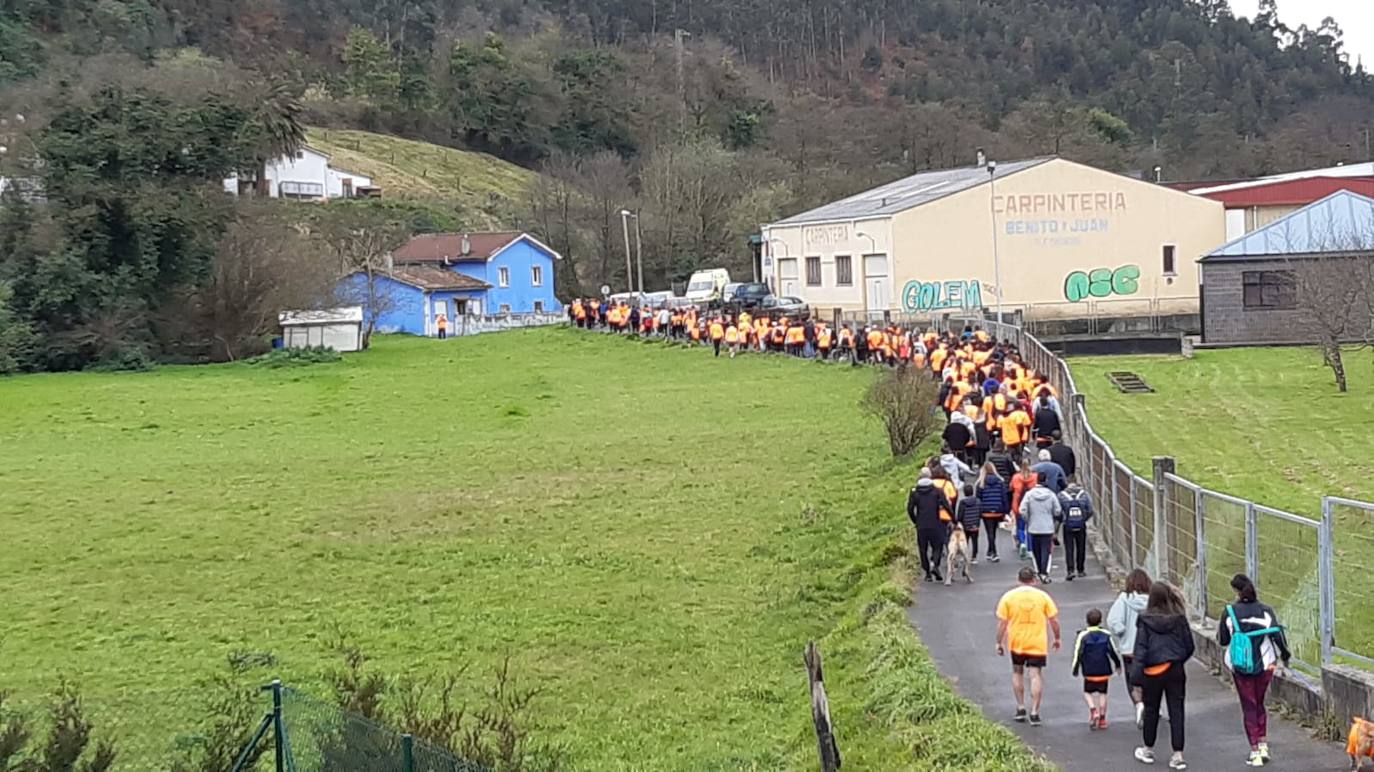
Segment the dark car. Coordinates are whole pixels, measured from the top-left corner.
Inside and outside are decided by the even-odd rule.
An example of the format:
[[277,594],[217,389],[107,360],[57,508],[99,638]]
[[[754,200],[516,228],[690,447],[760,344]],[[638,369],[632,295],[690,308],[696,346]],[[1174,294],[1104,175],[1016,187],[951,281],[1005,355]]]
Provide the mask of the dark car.
[[759,307],[762,302],[773,294],[766,283],[744,283],[736,287],[731,297],[726,304],[729,308],[735,311],[751,311]]
[[776,319],[784,317],[796,321],[805,321],[811,317],[811,309],[804,301],[796,297],[784,296],[769,296],[761,301],[757,307],[758,313]]

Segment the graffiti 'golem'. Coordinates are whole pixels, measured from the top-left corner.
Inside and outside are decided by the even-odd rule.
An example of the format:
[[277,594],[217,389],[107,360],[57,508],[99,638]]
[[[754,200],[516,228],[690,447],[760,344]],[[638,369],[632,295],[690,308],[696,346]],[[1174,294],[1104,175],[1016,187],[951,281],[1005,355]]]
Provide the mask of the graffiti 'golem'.
[[902,304],[905,312],[914,313],[953,309],[965,310],[983,308],[982,285],[978,280],[955,280],[939,282],[909,281],[903,289]]

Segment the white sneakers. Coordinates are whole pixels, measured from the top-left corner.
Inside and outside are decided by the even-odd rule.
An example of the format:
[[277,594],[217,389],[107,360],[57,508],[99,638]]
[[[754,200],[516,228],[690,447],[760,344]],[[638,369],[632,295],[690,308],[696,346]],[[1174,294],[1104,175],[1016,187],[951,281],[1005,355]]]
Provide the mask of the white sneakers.
[[1134,752],[1134,756],[1136,760],[1142,763],[1149,764],[1155,763],[1155,756],[1153,750],[1145,747],[1137,747]]

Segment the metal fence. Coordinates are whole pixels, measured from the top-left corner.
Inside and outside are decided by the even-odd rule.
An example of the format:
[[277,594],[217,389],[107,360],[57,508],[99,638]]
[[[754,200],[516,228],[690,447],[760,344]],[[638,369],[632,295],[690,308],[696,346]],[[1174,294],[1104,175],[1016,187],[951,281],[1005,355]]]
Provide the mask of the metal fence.
[[1292,513],[1206,488],[1176,473],[1168,459],[1160,459],[1148,478],[1132,471],[1091,427],[1083,398],[1066,363],[1020,327],[982,319],[945,319],[943,328],[960,328],[970,322],[1017,346],[1026,365],[1047,377],[1058,391],[1064,414],[1064,439],[1077,452],[1077,480],[1092,494],[1098,513],[1096,535],[1122,566],[1142,568],[1181,587],[1195,614],[1217,620],[1233,597],[1228,581],[1242,571],[1259,583],[1264,596],[1285,624],[1297,667],[1311,672],[1332,661],[1374,667],[1374,606],[1363,584],[1369,566],[1374,565],[1374,504],[1329,496],[1322,499],[1319,519]]

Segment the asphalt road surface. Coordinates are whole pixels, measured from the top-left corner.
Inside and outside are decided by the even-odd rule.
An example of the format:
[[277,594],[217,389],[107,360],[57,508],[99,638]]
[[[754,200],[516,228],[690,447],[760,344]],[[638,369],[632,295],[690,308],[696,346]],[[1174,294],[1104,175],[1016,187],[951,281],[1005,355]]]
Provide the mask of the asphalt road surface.
[[[1006,549],[1011,540],[1004,531],[998,538],[1005,558],[993,565],[982,559],[973,568],[974,583],[968,586],[958,577],[952,587],[917,582],[916,602],[908,614],[938,666],[960,694],[978,704],[989,717],[1012,729],[1030,746],[1068,772],[1099,772],[1103,770],[1166,769],[1170,754],[1168,725],[1162,719],[1155,748],[1157,762],[1148,767],[1132,759],[1133,748],[1141,744],[1141,732],[1135,728],[1133,710],[1121,677],[1112,680],[1106,731],[1089,731],[1081,679],[1071,677],[1072,644],[1088,610],[1097,607],[1106,615],[1115,594],[1107,584],[1104,572],[1089,553],[1088,577],[1065,583],[1059,562],[1063,553],[1056,550],[1053,582],[1045,588],[1058,604],[1065,646],[1049,656],[1039,728],[1013,722],[1015,702],[1010,688],[1010,659],[997,657],[995,609],[1001,594],[1016,585],[1016,573],[1022,563]],[[1185,757],[1191,771],[1243,770],[1250,749],[1244,733],[1238,701],[1232,690],[1201,666],[1190,664],[1188,671]],[[1274,761],[1264,768],[1276,772],[1342,772],[1350,767],[1342,745],[1317,741],[1302,727],[1270,712],[1269,739]]]

